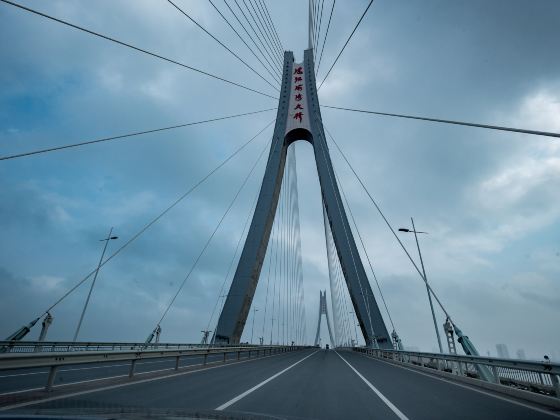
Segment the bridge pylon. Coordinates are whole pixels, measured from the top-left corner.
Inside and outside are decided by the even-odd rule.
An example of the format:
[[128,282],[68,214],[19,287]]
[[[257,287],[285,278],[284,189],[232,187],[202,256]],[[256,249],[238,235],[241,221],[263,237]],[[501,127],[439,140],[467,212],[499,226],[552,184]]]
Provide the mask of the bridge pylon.
[[336,342],[333,336],[332,331],[331,325],[328,313],[327,303],[326,296],[326,291],[320,291],[319,311],[318,318],[318,322],[316,334],[314,344],[315,346],[319,345],[321,323],[322,315],[324,315],[326,319],[330,340],[332,347],[336,346]]
[[308,140],[313,146],[323,202],[346,284],[366,345],[392,349],[392,343],[363,266],[341,198],[333,168],[322,122],[315,79],[313,49],[306,49],[302,63],[295,63],[293,53],[289,51],[284,52],[283,76],[274,133],[264,176],[255,210],[239,262],[216,328],[213,342],[235,344],[239,343],[246,323],[263,264],[277,208],[284,172],[288,147],[297,140]]

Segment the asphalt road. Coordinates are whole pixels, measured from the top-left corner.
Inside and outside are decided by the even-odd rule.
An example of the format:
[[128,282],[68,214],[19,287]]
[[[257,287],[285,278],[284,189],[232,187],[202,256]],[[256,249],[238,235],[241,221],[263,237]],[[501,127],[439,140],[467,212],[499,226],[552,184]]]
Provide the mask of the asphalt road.
[[239,363],[220,365],[201,371],[196,371],[167,378],[87,393],[32,405],[22,410],[53,409],[78,410],[100,408],[118,411],[124,408],[133,408],[141,411],[146,409],[213,410],[219,409],[228,414],[259,413],[279,418],[302,419],[424,419],[546,419],[559,418],[558,414],[552,414],[512,400],[462,385],[458,385],[415,371],[398,367],[351,352],[305,350]]

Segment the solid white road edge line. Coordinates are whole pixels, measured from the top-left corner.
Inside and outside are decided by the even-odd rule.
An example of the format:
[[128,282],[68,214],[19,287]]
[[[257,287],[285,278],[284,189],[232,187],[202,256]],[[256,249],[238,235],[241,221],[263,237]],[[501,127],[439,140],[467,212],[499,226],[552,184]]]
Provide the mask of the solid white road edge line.
[[[123,375],[107,376],[92,379],[70,382],[59,384],[53,385],[53,388],[59,388],[71,386],[73,385],[86,383],[119,378],[126,377],[129,375],[124,373]],[[39,391],[44,390],[44,386],[40,387],[19,390],[0,393],[0,396],[4,396],[23,393],[28,392]],[[175,368],[166,368],[141,372],[135,373],[135,377],[136,376],[172,370]],[[180,368],[186,368],[200,366],[204,365],[200,363],[196,364],[184,365]],[[207,365],[222,363],[217,361],[209,362],[208,361]],[[130,367],[130,364],[121,366],[126,366]]]
[[372,384],[359,372],[345,359],[336,351],[335,352],[362,380],[366,384],[395,414],[400,420],[409,420],[407,416],[405,415],[389,400]]
[[221,411],[227,408],[255,391],[276,378],[294,367],[315,354],[320,350],[318,350],[301,359],[293,364],[263,381],[253,387],[216,408],[215,410]]
[[[261,360],[273,357],[278,357],[284,355],[289,355],[292,353],[282,353],[272,355],[223,364],[206,368],[176,373],[164,376],[136,381],[119,384],[108,386],[66,394],[54,397],[49,397],[32,401],[0,407],[0,412],[24,407],[52,401],[84,395],[92,393],[105,391],[138,384],[153,382],[170,378],[192,374],[196,373],[240,364],[255,361]],[[197,365],[188,365],[184,367],[199,366]],[[104,379],[112,379],[110,378],[101,378]],[[219,362],[211,362],[215,364]],[[147,374],[151,372],[143,372]]]
[[[120,367],[129,367],[130,365],[128,362],[123,364],[118,364],[98,366],[86,367],[78,368],[60,369],[57,373],[69,372],[98,369]],[[17,377],[34,375],[43,374],[47,374],[50,372],[47,370],[43,371],[25,373],[13,374],[4,375],[0,376],[0,379],[5,378]],[[168,360],[160,360],[156,361],[152,361],[137,363],[137,366],[151,364],[168,362],[167,363],[175,362]],[[203,358],[201,357],[193,357],[191,358]]]
[[367,358],[395,367],[407,370],[433,379],[438,380],[479,393],[520,406],[545,414],[558,418],[560,418],[560,415],[554,412],[534,406],[499,395],[475,387],[470,385],[456,382],[450,379],[437,376],[437,375],[419,371],[409,367],[391,363],[359,353],[361,355]]

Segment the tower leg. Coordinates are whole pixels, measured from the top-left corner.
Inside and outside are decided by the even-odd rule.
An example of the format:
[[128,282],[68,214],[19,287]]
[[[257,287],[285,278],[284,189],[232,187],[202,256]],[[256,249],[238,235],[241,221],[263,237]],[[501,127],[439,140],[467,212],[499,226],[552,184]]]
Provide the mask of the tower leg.
[[320,293],[320,298],[319,309],[318,318],[317,329],[314,343],[316,347],[318,344],[319,346],[320,331],[322,314],[321,307],[322,296]]

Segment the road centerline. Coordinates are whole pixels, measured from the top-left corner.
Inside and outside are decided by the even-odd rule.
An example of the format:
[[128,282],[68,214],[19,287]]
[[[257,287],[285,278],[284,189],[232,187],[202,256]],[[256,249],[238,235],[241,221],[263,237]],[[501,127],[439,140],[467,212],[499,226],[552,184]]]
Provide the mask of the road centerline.
[[336,351],[335,352],[358,376],[394,413],[400,420],[409,420],[409,418],[405,415],[387,398],[357,370],[344,358]]
[[320,350],[316,350],[316,351],[308,355],[284,369],[268,378],[244,392],[223,404],[218,407],[214,410],[221,411],[229,407],[252,393],[294,367],[310,357],[317,353]]

